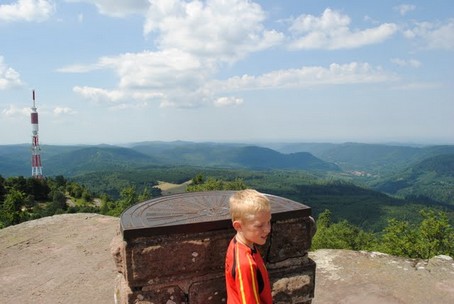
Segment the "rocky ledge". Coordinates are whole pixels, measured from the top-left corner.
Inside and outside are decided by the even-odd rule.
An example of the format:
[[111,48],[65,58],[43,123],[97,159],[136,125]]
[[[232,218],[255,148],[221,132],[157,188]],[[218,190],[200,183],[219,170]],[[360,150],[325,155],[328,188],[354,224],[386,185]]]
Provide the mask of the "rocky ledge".
[[454,260],[448,256],[438,256],[428,260],[407,259],[374,252],[362,252],[343,250],[319,250],[310,253],[310,257],[317,262],[315,297],[312,304],[385,304],[438,304],[454,303]]
[[[109,217],[95,214],[66,214],[35,220],[0,230],[0,293],[2,297],[2,303],[84,303],[113,304],[116,269],[110,250],[110,243],[114,236],[119,223],[118,218]],[[427,303],[436,304],[454,303],[454,261],[449,257],[441,256],[426,260],[404,259],[378,253],[337,250],[320,250],[310,253],[310,257],[317,263],[316,282],[314,304],[360,304],[388,303],[411,304]]]

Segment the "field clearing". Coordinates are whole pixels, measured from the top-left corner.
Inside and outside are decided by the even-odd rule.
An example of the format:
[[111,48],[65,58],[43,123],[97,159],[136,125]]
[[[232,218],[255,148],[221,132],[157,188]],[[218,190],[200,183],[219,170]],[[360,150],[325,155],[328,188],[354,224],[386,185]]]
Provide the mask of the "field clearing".
[[175,184],[162,181],[158,181],[158,185],[156,187],[161,189],[162,193],[162,195],[166,195],[177,194],[186,192],[187,185],[191,184],[191,180],[190,180],[180,184]]

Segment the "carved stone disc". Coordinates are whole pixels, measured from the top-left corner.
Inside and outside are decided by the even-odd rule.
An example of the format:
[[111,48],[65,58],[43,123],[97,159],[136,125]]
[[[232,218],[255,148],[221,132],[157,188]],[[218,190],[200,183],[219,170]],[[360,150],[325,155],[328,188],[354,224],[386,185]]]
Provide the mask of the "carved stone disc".
[[[208,192],[190,192],[182,194],[165,196],[139,203],[125,210],[121,216],[120,220],[121,230],[125,239],[133,237],[140,237],[160,234],[189,233],[209,231],[230,228],[231,224],[228,203],[230,196],[236,191],[212,191]],[[280,219],[285,219],[291,212],[295,217],[295,212],[299,212],[301,216],[309,216],[311,209],[305,205],[277,196],[267,195],[271,202],[272,214],[272,221]]]

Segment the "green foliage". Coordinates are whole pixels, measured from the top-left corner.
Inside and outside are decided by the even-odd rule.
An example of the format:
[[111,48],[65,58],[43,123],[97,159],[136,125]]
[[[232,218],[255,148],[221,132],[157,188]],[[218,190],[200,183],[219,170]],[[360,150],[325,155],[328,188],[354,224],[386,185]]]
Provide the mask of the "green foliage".
[[401,221],[394,219],[390,219],[387,227],[385,228],[383,237],[382,238],[383,242],[381,246],[383,252],[398,256],[404,256],[411,257],[415,256],[417,250],[414,246],[417,238],[417,231],[406,221]]
[[[68,212],[98,212],[108,215],[118,216],[127,208],[134,204],[161,195],[160,189],[155,187],[159,181],[180,183],[191,180],[192,184],[188,187],[188,191],[234,190],[254,188],[262,192],[285,197],[305,204],[311,207],[315,215],[319,214],[318,231],[313,240],[313,248],[346,248],[356,250],[376,250],[398,255],[426,258],[438,254],[448,254],[452,256],[454,240],[451,223],[454,219],[453,207],[418,195],[409,199],[393,197],[353,183],[335,178],[327,179],[323,174],[298,170],[260,170],[228,169],[184,166],[166,167],[150,166],[142,169],[94,172],[76,177],[69,181],[62,176],[40,180],[21,177],[0,178],[0,228],[39,217]],[[423,163],[418,168],[426,173],[429,168],[440,168],[432,172],[450,177],[451,170],[444,170],[441,165],[446,163],[446,157],[439,157]],[[66,206],[67,197],[77,204],[71,207]],[[99,197],[100,203],[98,208],[92,201],[94,197]],[[419,212],[425,205],[434,208],[427,211]],[[428,183],[433,179],[427,178]]]
[[413,225],[406,221],[399,221],[392,218],[383,233],[382,251],[388,253],[395,255],[401,255],[416,258],[422,258],[426,259],[438,255],[449,255],[454,257],[454,229],[450,224],[445,212],[437,211],[430,209],[424,209],[420,211],[423,219],[418,225]]
[[324,248],[339,249],[364,250],[370,250],[379,251],[393,255],[414,258],[428,259],[437,255],[448,255],[454,258],[454,229],[450,224],[445,212],[437,211],[430,209],[422,209],[420,212],[422,219],[418,224],[411,224],[407,221],[392,219],[388,220],[388,226],[385,227],[382,233],[374,234],[363,230],[345,220],[333,223],[331,217],[331,211],[327,210],[323,211],[319,216],[317,220],[317,232],[313,239],[312,246],[313,250]]
[[120,199],[116,201],[110,201],[107,196],[103,196],[101,200],[100,213],[103,214],[113,216],[120,216],[124,210],[136,204],[150,199],[154,197],[153,193],[160,195],[160,191],[149,191],[147,187],[143,189],[142,193],[138,194],[134,186],[130,186],[123,189],[120,194]]
[[5,187],[5,180],[0,174],[0,201],[1,203],[4,199],[4,197],[7,192],[6,188]]
[[[412,223],[421,219],[417,211],[425,206],[447,208],[449,220],[454,221],[454,207],[441,204],[421,197],[409,199],[397,198],[349,182],[333,179],[326,179],[316,173],[298,170],[257,170],[206,168],[182,166],[174,167],[152,167],[133,170],[110,172],[103,171],[76,177],[67,182],[60,177],[60,184],[66,184],[69,196],[78,196],[83,189],[87,189],[92,197],[99,197],[106,194],[110,202],[119,200],[122,189],[133,186],[139,194],[149,188],[151,197],[157,197],[161,195],[160,189],[154,186],[160,181],[175,183],[180,183],[192,180],[191,191],[202,191],[210,189],[240,189],[241,185],[229,187],[221,184],[219,181],[232,183],[235,179],[240,180],[250,188],[256,189],[262,192],[285,197],[305,204],[311,207],[315,216],[327,209],[331,210],[334,221],[346,219],[352,224],[371,231],[380,232],[387,224],[387,219],[391,217],[398,219],[407,220]],[[194,186],[205,183],[207,175],[214,180],[203,186]],[[113,209],[110,203],[109,204],[107,210]],[[78,186],[70,186],[74,182]]]
[[194,183],[187,186],[187,192],[209,191],[222,190],[242,190],[247,188],[243,180],[238,178],[231,181],[225,181],[211,177],[209,177],[205,180],[200,174],[193,178]]
[[423,160],[414,164],[405,170],[399,172],[381,181],[377,182],[373,185],[377,190],[396,195],[413,199],[423,198],[426,200],[429,198],[434,201],[443,202],[454,205],[454,154],[447,154],[437,155]]
[[371,250],[376,244],[376,237],[371,233],[366,232],[344,220],[336,223],[332,223],[331,218],[331,211],[326,210],[320,214],[317,221],[317,232],[314,237],[312,243],[312,249],[314,250],[323,248],[338,249],[363,250]]
[[[91,194],[85,187],[74,183],[69,183],[61,176],[54,179],[52,178],[41,179],[18,177],[10,177],[4,180],[0,175],[0,228],[2,228],[20,223],[25,221],[67,212],[82,212],[83,210],[93,212],[98,212],[98,208],[83,199],[91,200]],[[75,207],[68,208],[66,201],[68,191],[81,196],[80,200],[86,202]]]
[[[93,173],[90,173],[74,177],[72,181],[82,185],[87,185],[91,193],[98,195],[106,194],[114,199],[119,199],[121,190],[127,187],[134,186],[140,193],[145,188],[151,188],[157,185],[159,178],[174,178],[178,179],[182,178],[188,180],[190,175],[186,173],[180,174],[179,170],[166,172],[166,170],[162,168],[157,168],[156,171],[152,169],[132,170],[120,170],[113,172],[101,171]],[[181,177],[182,174],[185,177]]]
[[52,190],[52,203],[55,204],[56,208],[56,209],[60,209],[65,210],[67,209],[66,200],[67,200],[66,196],[62,191],[58,190],[54,190],[53,192]]
[[0,214],[0,221],[4,227],[17,224],[21,222],[25,217],[21,209],[24,201],[26,200],[26,194],[20,191],[15,189],[11,189],[6,195],[1,207]]

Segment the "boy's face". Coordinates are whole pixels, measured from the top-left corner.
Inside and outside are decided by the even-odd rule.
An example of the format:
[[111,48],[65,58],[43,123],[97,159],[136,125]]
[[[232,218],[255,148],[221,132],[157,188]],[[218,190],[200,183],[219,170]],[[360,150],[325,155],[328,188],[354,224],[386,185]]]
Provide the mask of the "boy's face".
[[258,245],[264,245],[271,230],[271,211],[260,211],[253,216],[246,219],[240,220],[233,223],[234,227],[237,231],[237,236],[240,241],[251,247],[254,243]]

